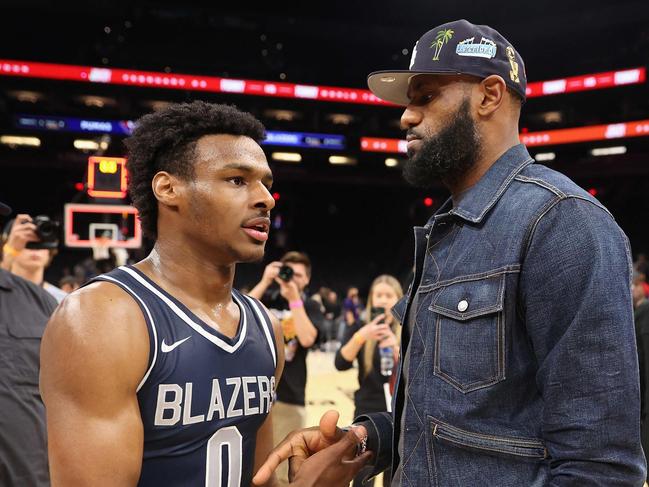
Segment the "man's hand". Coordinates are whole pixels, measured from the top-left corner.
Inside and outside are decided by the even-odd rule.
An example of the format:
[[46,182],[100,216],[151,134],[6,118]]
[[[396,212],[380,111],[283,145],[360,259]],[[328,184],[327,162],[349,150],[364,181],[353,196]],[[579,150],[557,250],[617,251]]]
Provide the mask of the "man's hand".
[[[325,413],[320,420],[319,427],[313,427],[292,432],[278,445],[272,451],[253,479],[253,485],[263,485],[268,480],[279,465],[290,458],[290,465],[292,473],[296,476],[301,467],[309,457],[321,451],[334,444],[344,436],[344,432],[336,426],[340,414],[336,411],[330,410]],[[356,431],[355,427],[356,437],[366,436],[366,432]]]
[[6,244],[16,251],[19,252],[23,250],[28,242],[33,241],[39,241],[35,231],[36,227],[32,222],[32,218],[26,214],[18,214],[15,219],[8,236]]
[[276,277],[275,280],[280,287],[280,292],[281,296],[289,302],[296,301],[301,299],[301,294],[299,289],[297,285],[294,281],[285,281],[278,277]]
[[299,469],[294,473],[292,463],[289,475],[291,481],[290,486],[297,487],[346,487],[371,458],[372,453],[368,451],[356,457],[357,446],[360,441],[354,431],[348,431],[338,442],[316,453],[300,463]]
[[270,263],[266,266],[262,277],[262,281],[267,287],[270,286],[277,277],[280,269],[283,263],[276,261]]

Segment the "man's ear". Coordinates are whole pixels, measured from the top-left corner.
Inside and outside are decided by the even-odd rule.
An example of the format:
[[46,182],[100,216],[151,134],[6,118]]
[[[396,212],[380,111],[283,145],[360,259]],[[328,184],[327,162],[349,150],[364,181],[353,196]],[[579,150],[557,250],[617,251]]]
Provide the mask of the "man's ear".
[[182,193],[182,181],[175,176],[165,171],[160,171],[153,176],[152,183],[152,190],[157,200],[165,206],[174,207],[178,206],[179,200],[178,200]]
[[491,75],[481,81],[479,85],[480,95],[480,103],[478,107],[478,114],[483,117],[490,117],[505,102],[506,94],[506,84],[502,77],[495,75]]

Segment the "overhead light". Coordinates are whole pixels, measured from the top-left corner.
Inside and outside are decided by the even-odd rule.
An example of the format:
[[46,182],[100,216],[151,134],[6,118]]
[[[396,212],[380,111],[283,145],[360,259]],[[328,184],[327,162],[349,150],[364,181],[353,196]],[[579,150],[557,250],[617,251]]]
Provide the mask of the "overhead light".
[[301,118],[299,113],[294,111],[288,110],[276,110],[266,110],[264,113],[265,116],[269,118],[273,118],[278,121],[292,121]]
[[272,152],[271,156],[273,160],[285,162],[301,162],[302,158],[301,154],[292,152]]
[[116,106],[116,101],[112,98],[105,97],[88,95],[86,96],[82,96],[78,98],[88,107],[102,108],[106,106]]
[[168,101],[158,100],[150,100],[152,101],[147,101],[142,104],[146,105],[154,111],[158,111],[168,107],[172,103]]
[[542,117],[544,122],[549,124],[550,123],[561,123],[563,120],[563,116],[562,112],[558,111],[547,111],[549,112],[542,113],[541,116]]
[[100,145],[99,143],[93,140],[81,139],[76,139],[73,143],[74,147],[79,150],[86,150],[95,151],[99,149]]
[[385,166],[390,167],[396,167],[399,165],[399,161],[395,158],[386,158],[385,161]]
[[555,160],[556,156],[557,155],[553,152],[541,152],[543,153],[538,153],[535,155],[535,159],[540,162],[546,161],[550,161]]
[[0,143],[11,146],[22,146],[41,147],[41,140],[37,137],[27,136],[2,135],[4,136],[0,136]]
[[329,163],[336,165],[352,165],[356,164],[357,160],[354,158],[349,157],[345,156],[333,155],[329,157]]
[[627,152],[627,148],[624,146],[615,146],[611,147],[601,148],[596,148],[591,150],[591,155],[596,156],[602,156],[615,155],[624,154]]
[[327,116],[328,120],[335,125],[349,125],[353,122],[354,118],[352,115],[340,113],[335,114],[331,114]]
[[21,90],[17,91],[11,91],[7,93],[18,101],[21,102],[32,103],[36,103],[42,99],[43,95],[40,93],[32,91]]

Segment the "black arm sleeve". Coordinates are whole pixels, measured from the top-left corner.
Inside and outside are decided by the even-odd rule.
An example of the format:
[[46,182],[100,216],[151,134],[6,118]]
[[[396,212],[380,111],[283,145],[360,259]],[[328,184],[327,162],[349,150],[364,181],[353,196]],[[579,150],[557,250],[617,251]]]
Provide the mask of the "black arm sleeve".
[[358,331],[360,327],[358,323],[354,323],[354,324],[346,326],[343,336],[341,345],[337,351],[335,357],[335,365],[336,369],[341,371],[350,369],[353,365],[353,361],[348,361],[342,356],[341,351],[342,347],[346,345],[352,338],[354,334]]

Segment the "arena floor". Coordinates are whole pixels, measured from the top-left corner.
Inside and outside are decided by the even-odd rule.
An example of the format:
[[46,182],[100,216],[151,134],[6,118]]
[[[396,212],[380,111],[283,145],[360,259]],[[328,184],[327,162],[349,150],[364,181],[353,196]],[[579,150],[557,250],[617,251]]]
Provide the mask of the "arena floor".
[[308,376],[306,394],[307,405],[306,409],[308,425],[316,425],[323,413],[330,409],[338,410],[341,415],[338,425],[347,425],[351,423],[354,411],[353,394],[358,387],[357,369],[355,368],[342,372],[335,369],[334,364],[334,352],[324,352],[318,350],[310,352],[307,356],[307,364]]

